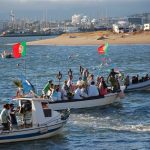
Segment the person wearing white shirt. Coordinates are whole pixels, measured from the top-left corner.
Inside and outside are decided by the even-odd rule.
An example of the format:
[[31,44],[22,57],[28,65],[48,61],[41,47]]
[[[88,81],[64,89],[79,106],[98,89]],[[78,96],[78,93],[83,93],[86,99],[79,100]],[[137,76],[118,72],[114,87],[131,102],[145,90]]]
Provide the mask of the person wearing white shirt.
[[81,97],[85,98],[88,97],[87,90],[86,91],[86,86],[87,85],[83,84],[81,90]]
[[9,130],[10,128],[10,124],[9,123],[10,119],[9,114],[8,112],[10,107],[9,104],[5,104],[3,107],[3,109],[0,114],[0,119],[1,123],[3,126],[3,130]]
[[99,96],[99,92],[97,86],[96,86],[94,81],[92,81],[91,84],[88,89],[88,95],[89,97],[94,96]]
[[73,78],[74,77],[70,76],[67,82],[67,86],[69,87],[69,91],[72,92],[74,91],[74,88],[72,80]]
[[57,101],[62,100],[62,93],[61,93],[58,85],[54,91],[53,90],[52,97],[51,95],[52,100],[56,100]]
[[81,94],[81,86],[79,85],[77,89],[75,91],[73,99],[82,99]]
[[67,80],[65,80],[61,90],[62,96],[63,101],[64,100],[68,100],[67,92],[68,94],[69,92],[69,88],[67,84]]

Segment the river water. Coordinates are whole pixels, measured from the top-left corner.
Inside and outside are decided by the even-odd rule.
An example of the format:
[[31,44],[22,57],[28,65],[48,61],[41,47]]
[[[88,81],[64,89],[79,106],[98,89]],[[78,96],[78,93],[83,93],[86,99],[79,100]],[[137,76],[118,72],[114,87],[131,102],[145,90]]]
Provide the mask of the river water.
[[[134,92],[132,93],[128,93],[120,104],[116,104],[109,106],[80,110],[72,111],[68,122],[64,128],[62,133],[54,137],[48,139],[25,142],[6,144],[0,145],[0,150],[67,150],[80,150],[84,149],[91,150],[98,150],[102,149],[109,150],[124,150],[128,149],[137,150],[137,149],[144,150],[150,150],[150,92]],[[104,68],[100,67],[102,59],[97,52],[97,46],[28,46],[26,57],[17,59],[4,59],[0,58],[0,109],[2,108],[2,104],[7,101],[15,95],[16,88],[13,84],[13,80],[22,75],[25,75],[35,86],[38,94],[41,94],[41,90],[49,79],[53,79],[54,83],[58,82],[55,76],[60,70],[63,74],[63,78],[61,82],[67,78],[67,72],[70,67],[73,71],[74,77],[74,82],[79,78],[79,66],[81,65],[89,69],[90,72],[96,75],[102,75],[106,77],[112,67],[123,72],[125,74],[130,76],[138,74],[143,77],[146,73],[150,73],[150,45],[110,45],[107,59],[109,60],[109,63],[104,65]],[[19,38],[0,38],[0,53],[5,49],[11,50],[11,45],[7,45],[5,44],[23,41],[37,40],[43,38],[48,38],[46,37],[23,37]]]

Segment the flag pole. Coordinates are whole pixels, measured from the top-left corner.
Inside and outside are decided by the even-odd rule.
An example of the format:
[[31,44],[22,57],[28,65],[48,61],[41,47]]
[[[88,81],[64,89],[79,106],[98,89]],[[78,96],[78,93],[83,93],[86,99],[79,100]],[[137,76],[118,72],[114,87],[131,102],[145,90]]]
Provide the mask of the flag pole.
[[26,75],[26,60],[24,58],[25,66],[25,77]]
[[26,78],[26,61],[23,57],[24,67],[24,72]]

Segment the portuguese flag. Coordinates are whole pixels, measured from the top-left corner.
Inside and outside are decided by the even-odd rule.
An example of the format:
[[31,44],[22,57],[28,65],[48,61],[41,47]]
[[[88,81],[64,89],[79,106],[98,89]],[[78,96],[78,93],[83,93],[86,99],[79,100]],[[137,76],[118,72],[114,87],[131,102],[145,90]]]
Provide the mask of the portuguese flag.
[[13,46],[13,54],[14,58],[18,58],[23,57],[26,55],[26,42],[20,42],[22,43],[18,43],[14,45]]
[[108,52],[108,43],[104,44],[103,44],[99,47],[98,48],[98,53],[102,55],[105,54],[109,53]]

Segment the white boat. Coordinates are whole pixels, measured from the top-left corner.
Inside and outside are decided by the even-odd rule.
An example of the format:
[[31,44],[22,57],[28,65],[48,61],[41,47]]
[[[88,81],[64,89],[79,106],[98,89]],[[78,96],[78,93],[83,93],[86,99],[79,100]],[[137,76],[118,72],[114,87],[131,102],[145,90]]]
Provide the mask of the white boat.
[[[75,99],[67,100],[51,101],[49,99],[50,108],[54,110],[58,110],[69,109],[67,108],[72,109],[87,108],[92,107],[108,105],[116,102],[120,102],[122,99],[122,92],[118,93],[111,93],[104,96],[100,96],[90,97],[83,99]],[[37,98],[40,100],[42,99]]]
[[1,57],[4,58],[14,58],[12,53],[8,51],[4,50],[1,54]]
[[0,143],[16,142],[21,141],[26,141],[40,139],[47,138],[53,136],[57,134],[61,131],[69,116],[69,113],[65,113],[61,114],[59,112],[55,111],[52,110],[49,106],[50,106],[47,101],[42,99],[22,98],[17,98],[19,99],[14,99],[19,102],[19,106],[30,104],[32,109],[31,114],[32,117],[30,125],[27,127],[20,124],[16,129],[4,130],[1,129],[0,132]]
[[132,84],[131,84],[128,86],[127,87],[123,86],[122,89],[124,89],[124,92],[128,92],[137,91],[143,91],[150,90],[150,80],[148,80],[146,81],[140,82]]

